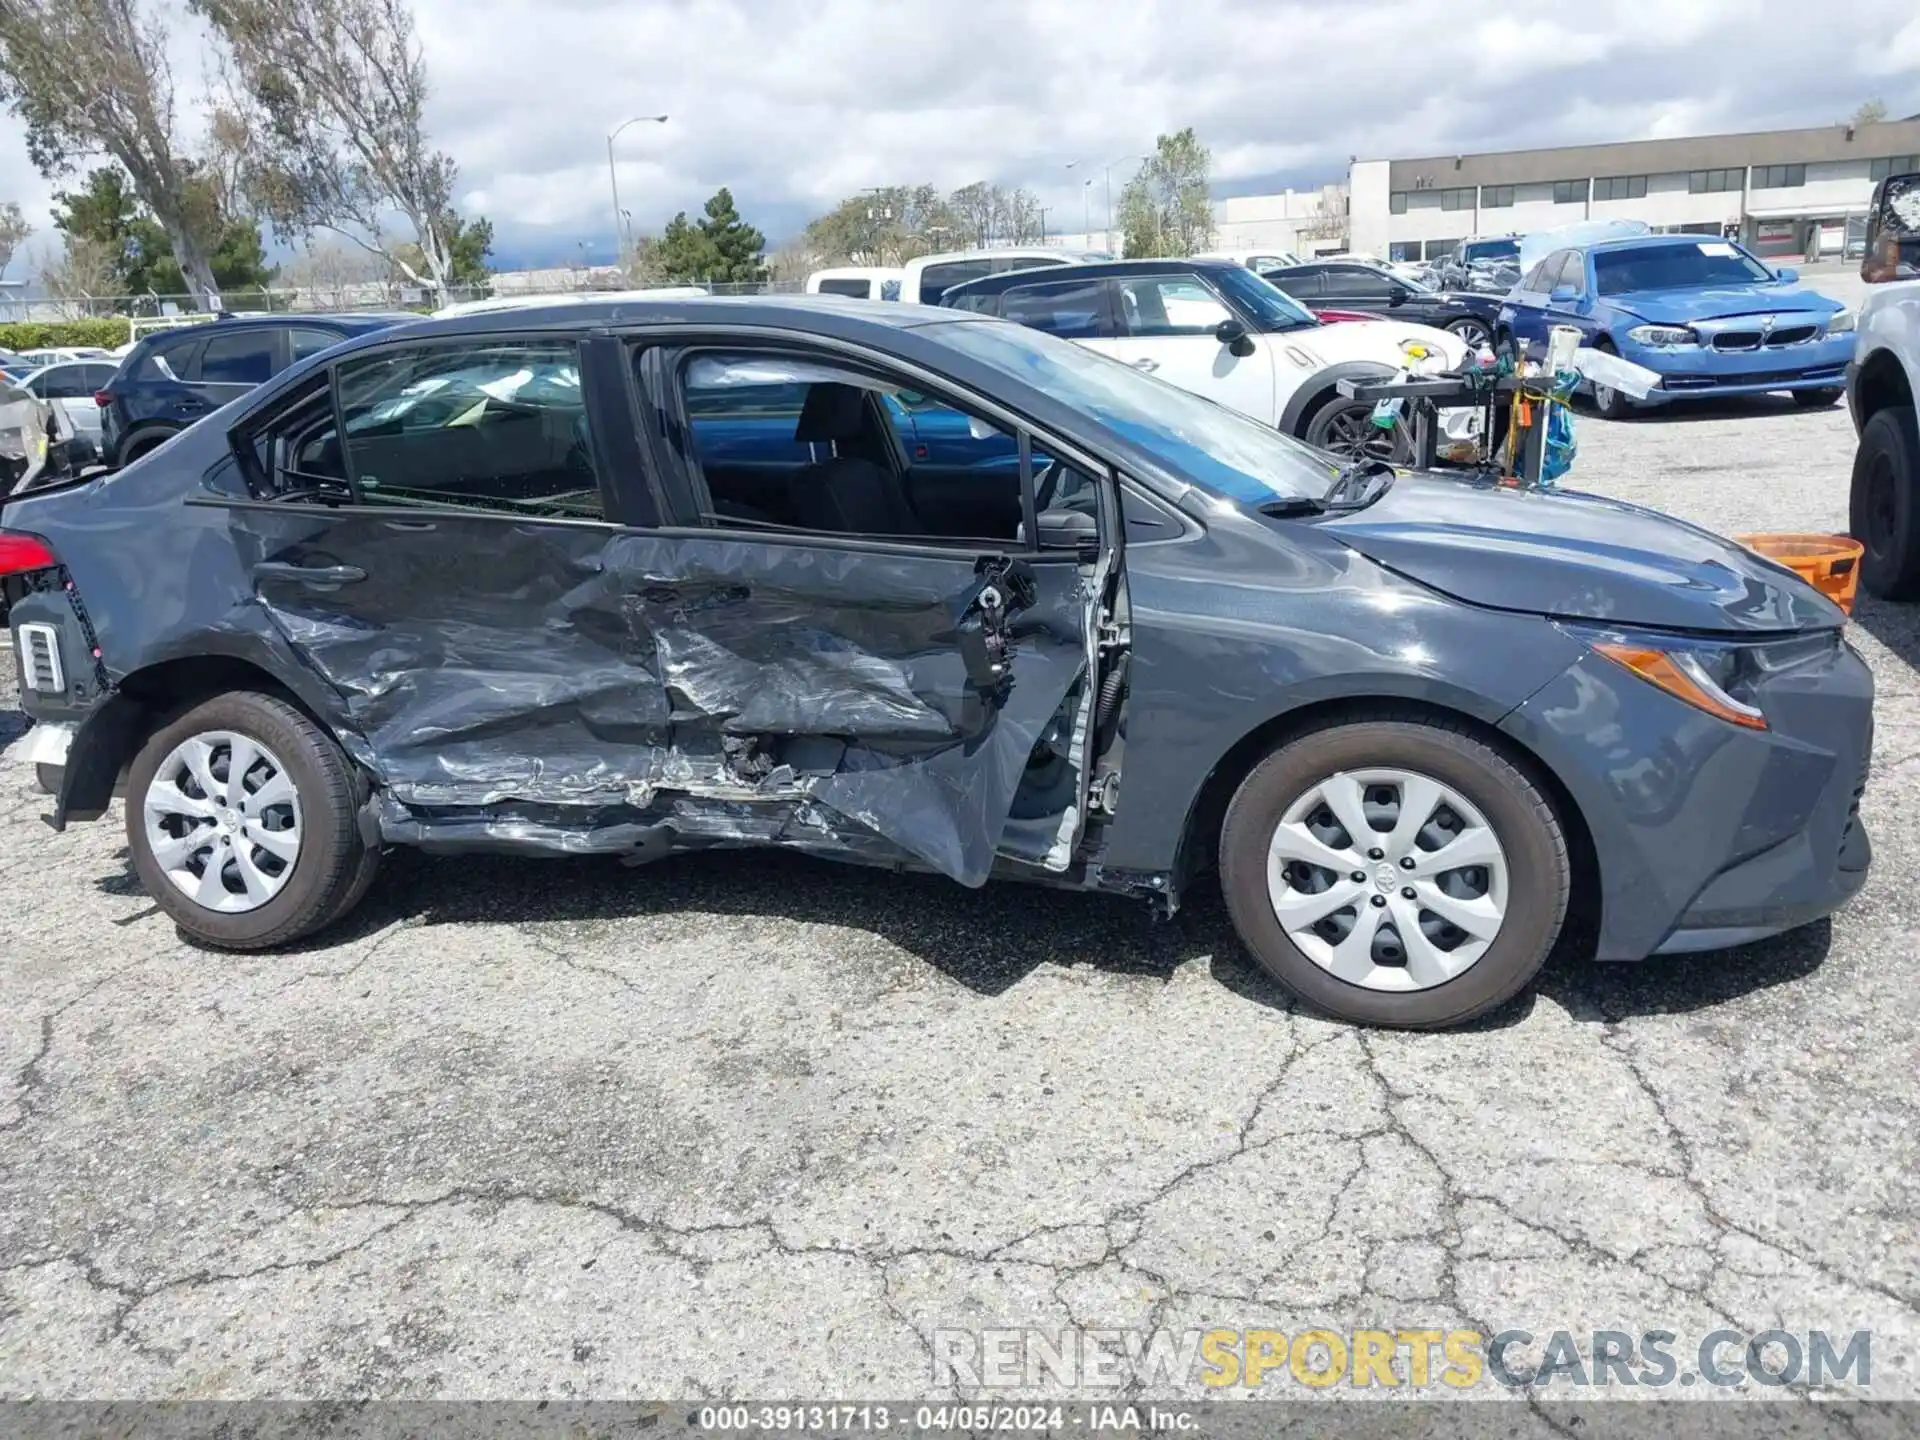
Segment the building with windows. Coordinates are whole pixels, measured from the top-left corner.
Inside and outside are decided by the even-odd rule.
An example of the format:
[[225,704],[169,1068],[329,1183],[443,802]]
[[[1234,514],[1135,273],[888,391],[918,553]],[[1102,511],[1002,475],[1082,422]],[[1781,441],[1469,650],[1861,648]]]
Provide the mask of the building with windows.
[[1639,219],[1659,230],[1729,235],[1769,259],[1837,258],[1863,238],[1865,210],[1874,184],[1889,173],[1920,169],[1920,115],[1892,122],[1407,159],[1354,160],[1349,169],[1349,242],[1352,250],[1394,260],[1433,258],[1468,236],[1525,233],[1586,219]]

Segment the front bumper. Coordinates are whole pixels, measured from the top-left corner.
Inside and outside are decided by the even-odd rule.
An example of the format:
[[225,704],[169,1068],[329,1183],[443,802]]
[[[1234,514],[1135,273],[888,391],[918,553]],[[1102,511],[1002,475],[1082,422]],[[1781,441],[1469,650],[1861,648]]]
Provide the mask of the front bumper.
[[1851,333],[1783,346],[1724,352],[1705,345],[1674,348],[1648,347],[1629,342],[1621,347],[1622,357],[1658,373],[1662,380],[1646,399],[1649,404],[1691,397],[1744,395],[1808,389],[1843,389],[1854,347]]
[[1501,726],[1548,763],[1573,797],[1593,840],[1601,893],[1598,958],[1615,961],[1744,943],[1824,917],[1845,903],[1864,884],[1872,848],[1857,814],[1872,750],[1872,672],[1844,643],[1823,661],[1773,677],[1758,699],[1771,728],[1747,731],[1700,712],[1590,653],[1506,718]]

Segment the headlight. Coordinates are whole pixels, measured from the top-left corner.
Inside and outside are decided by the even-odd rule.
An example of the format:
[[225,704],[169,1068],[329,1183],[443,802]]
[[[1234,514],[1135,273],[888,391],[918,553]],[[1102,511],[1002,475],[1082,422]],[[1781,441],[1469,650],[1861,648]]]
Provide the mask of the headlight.
[[1855,332],[1857,317],[1855,311],[1846,306],[1829,318],[1827,329],[1828,335],[1850,333]]
[[1697,345],[1698,339],[1697,334],[1688,327],[1656,324],[1649,324],[1632,328],[1628,332],[1628,337],[1641,344],[1658,347],[1676,347]]
[[1563,627],[1588,643],[1593,652],[1702,711],[1744,728],[1763,730],[1769,725],[1757,701],[1759,689],[1770,677],[1831,657],[1840,643],[1839,631],[1823,631],[1759,645],[1710,642],[1651,634],[1593,630],[1569,625]]

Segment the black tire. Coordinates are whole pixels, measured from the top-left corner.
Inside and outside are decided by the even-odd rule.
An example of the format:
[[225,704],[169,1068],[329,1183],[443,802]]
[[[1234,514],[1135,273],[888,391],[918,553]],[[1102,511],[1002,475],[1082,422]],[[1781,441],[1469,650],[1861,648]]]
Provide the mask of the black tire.
[[1873,414],[1862,428],[1851,477],[1849,531],[1863,546],[1860,580],[1869,593],[1884,599],[1900,601],[1920,599],[1920,466],[1920,435],[1913,406],[1886,407]]
[[1800,408],[1817,409],[1830,407],[1843,398],[1845,392],[1841,387],[1807,390],[1796,390],[1791,392],[1793,401]]
[[[211,698],[175,718],[146,741],[129,771],[126,806],[127,840],[138,876],[151,897],[191,941],[223,950],[261,950],[289,943],[338,920],[366,892],[379,856],[362,842],[357,813],[365,788],[341,748],[303,712],[281,698],[257,692],[237,691]],[[176,888],[153,857],[146,833],[143,800],[161,764],[180,742],[207,731],[231,731],[258,741],[282,760],[299,796],[302,837],[294,868],[280,892],[254,910],[229,914],[202,907]]]
[[[1334,435],[1344,422],[1353,429],[1366,428],[1374,403],[1344,398],[1336,392],[1303,420],[1296,436],[1308,444],[1346,458],[1354,458],[1354,451]],[[1363,447],[1368,455],[1398,465],[1411,464],[1413,457],[1412,436],[1406,420],[1397,420],[1392,432],[1376,431],[1379,439],[1364,439]]]
[[1471,346],[1477,347],[1484,346],[1491,347],[1494,343],[1494,336],[1492,328],[1486,321],[1476,316],[1458,318],[1445,327]]
[[[1637,415],[1639,408],[1625,395],[1611,387],[1594,384],[1592,388],[1592,397],[1595,411],[1601,418],[1617,421],[1630,419]],[[1617,351],[1610,341],[1603,336],[1595,344],[1594,349],[1617,355]]]
[[150,431],[134,435],[121,449],[120,466],[128,465],[142,458],[163,444],[177,432],[171,431],[156,432]]
[[[1408,1029],[1439,1029],[1464,1023],[1508,1001],[1526,987],[1547,959],[1566,915],[1573,880],[1565,829],[1541,790],[1523,770],[1458,724],[1436,718],[1386,713],[1382,717],[1330,725],[1284,743],[1248,773],[1229,805],[1221,834],[1220,867],[1223,892],[1237,931],[1263,970],[1308,1005],[1332,1017],[1358,1024]],[[1369,989],[1338,979],[1296,947],[1275,914],[1268,889],[1267,854],[1274,830],[1289,805],[1312,786],[1337,772],[1379,766],[1405,767],[1451,786],[1480,811],[1506,851],[1509,874],[1507,915],[1485,954],[1456,978],[1422,991],[1394,992]]]

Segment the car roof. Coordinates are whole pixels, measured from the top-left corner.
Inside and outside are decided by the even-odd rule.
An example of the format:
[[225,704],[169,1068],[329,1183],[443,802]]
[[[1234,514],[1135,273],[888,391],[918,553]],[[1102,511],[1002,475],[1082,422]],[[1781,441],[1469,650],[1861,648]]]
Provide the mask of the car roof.
[[141,338],[136,348],[141,349],[168,343],[183,343],[209,334],[313,325],[338,329],[348,335],[356,335],[419,319],[413,312],[307,313],[303,312],[257,316],[232,316],[157,330]]
[[1717,234],[1695,233],[1671,233],[1634,235],[1593,241],[1583,244],[1566,246],[1561,248],[1594,252],[1679,246],[1703,243],[1734,244]]
[[1169,272],[1218,274],[1236,272],[1247,273],[1245,267],[1233,261],[1192,257],[1161,257],[1146,259],[1094,262],[1062,266],[1046,266],[1004,272],[959,283],[944,291],[943,298],[954,295],[992,293],[1014,285],[1056,280],[1075,281]]

